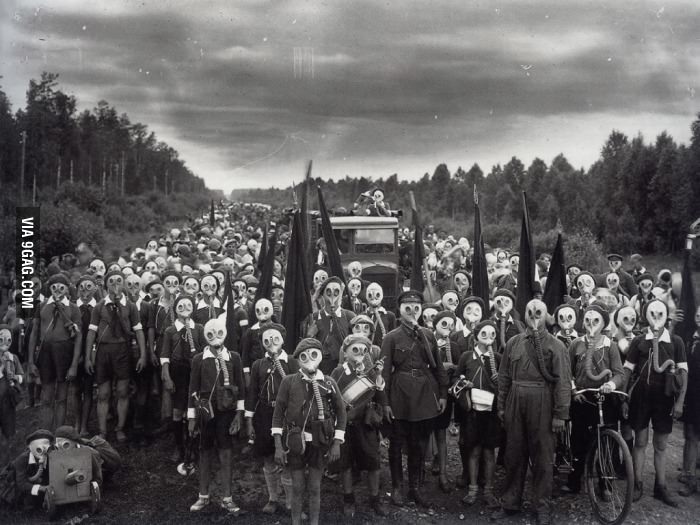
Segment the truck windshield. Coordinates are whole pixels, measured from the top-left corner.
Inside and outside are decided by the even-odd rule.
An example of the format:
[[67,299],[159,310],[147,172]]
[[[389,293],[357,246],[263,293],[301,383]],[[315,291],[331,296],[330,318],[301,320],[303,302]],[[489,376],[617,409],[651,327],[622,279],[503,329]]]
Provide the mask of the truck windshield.
[[388,228],[386,229],[359,229],[355,230],[355,253],[376,254],[389,254],[394,252],[394,247],[395,237],[393,229]]
[[333,232],[336,238],[337,243],[339,250],[340,254],[345,254],[350,253],[350,248],[352,240],[352,230],[348,229],[334,229]]

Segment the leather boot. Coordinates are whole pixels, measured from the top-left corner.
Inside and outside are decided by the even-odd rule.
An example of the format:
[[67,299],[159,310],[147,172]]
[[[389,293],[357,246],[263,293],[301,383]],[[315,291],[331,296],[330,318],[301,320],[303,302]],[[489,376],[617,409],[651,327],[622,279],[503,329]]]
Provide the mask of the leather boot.
[[690,475],[686,482],[686,486],[678,492],[681,496],[686,497],[690,496],[693,494],[697,493],[698,489],[698,484],[696,476]]

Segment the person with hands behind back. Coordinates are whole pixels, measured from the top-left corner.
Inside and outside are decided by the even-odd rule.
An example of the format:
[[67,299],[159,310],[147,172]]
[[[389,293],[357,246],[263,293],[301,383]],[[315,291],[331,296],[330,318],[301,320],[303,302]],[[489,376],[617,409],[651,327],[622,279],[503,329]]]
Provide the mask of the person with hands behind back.
[[[303,338],[297,346],[293,355],[300,365],[299,372],[285,376],[280,386],[273,415],[271,431],[275,445],[275,461],[282,466],[289,466],[293,482],[292,523],[297,525],[301,524],[302,502],[305,487],[309,494],[309,516],[311,525],[318,525],[320,510],[320,488],[322,476],[327,461],[334,462],[340,459],[340,445],[345,441],[346,407],[337,383],[329,376],[324,374],[319,368],[323,355],[321,342],[312,338]],[[304,473],[308,467],[308,484]]]

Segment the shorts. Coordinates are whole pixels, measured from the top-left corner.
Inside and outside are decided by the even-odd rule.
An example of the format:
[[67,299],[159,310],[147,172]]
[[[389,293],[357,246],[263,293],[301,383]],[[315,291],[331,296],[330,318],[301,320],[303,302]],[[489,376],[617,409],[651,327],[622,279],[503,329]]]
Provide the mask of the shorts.
[[340,469],[345,470],[355,468],[360,471],[366,470],[371,471],[379,470],[380,466],[379,447],[379,436],[377,430],[361,422],[346,425],[345,442],[341,445],[340,454]]
[[10,391],[11,388],[8,379],[4,377],[0,379],[0,429],[5,438],[10,439],[15,435],[16,427],[16,412],[15,407],[11,400],[12,393]]
[[214,409],[214,417],[207,422],[201,430],[200,450],[210,450],[214,448],[221,450],[228,450],[232,448],[233,442],[233,437],[229,432],[230,426],[236,414],[235,410],[219,412]]
[[653,431],[662,434],[668,434],[672,433],[673,421],[672,413],[674,404],[674,398],[665,395],[662,389],[652,389],[640,388],[641,384],[634,388],[630,402],[629,413],[629,422],[632,429],[636,432],[647,429],[651,420]]
[[460,445],[469,450],[477,445],[487,449],[495,449],[501,445],[502,433],[501,423],[495,412],[489,411],[480,411],[471,410],[466,415],[460,427]]
[[327,464],[327,454],[330,447],[321,447],[317,445],[313,445],[312,442],[306,442],[306,448],[304,454],[300,455],[298,454],[288,453],[287,458],[287,465],[290,470],[301,470],[307,467],[322,470],[324,470]]
[[190,376],[191,367],[186,362],[180,361],[171,361],[169,365],[169,372],[175,388],[175,390],[172,394],[172,408],[183,412],[187,410],[188,403]]
[[120,380],[127,380],[131,379],[132,373],[130,348],[127,343],[102,343],[98,346],[95,364],[95,373],[97,385],[100,385],[113,379]]
[[448,428],[452,420],[454,401],[454,396],[448,396],[445,410],[432,419],[434,427],[433,426],[434,430],[444,430]]
[[260,400],[255,410],[252,422],[255,434],[255,438],[253,446],[256,457],[268,457],[275,454],[275,448],[274,439],[271,434],[272,420],[274,408]]
[[70,340],[64,341],[44,342],[39,352],[37,363],[39,374],[42,384],[58,382],[60,383],[65,382],[67,374],[73,359],[74,342]]

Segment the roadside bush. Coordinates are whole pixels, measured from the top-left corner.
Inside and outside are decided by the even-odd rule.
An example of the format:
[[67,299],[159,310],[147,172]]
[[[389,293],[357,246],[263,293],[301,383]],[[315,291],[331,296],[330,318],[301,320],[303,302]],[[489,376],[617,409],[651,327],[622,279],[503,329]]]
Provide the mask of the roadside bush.
[[52,256],[74,251],[77,245],[83,241],[99,245],[103,244],[105,229],[103,219],[95,214],[78,208],[73,202],[64,202],[66,203],[42,205],[40,212],[41,257],[48,259]]

